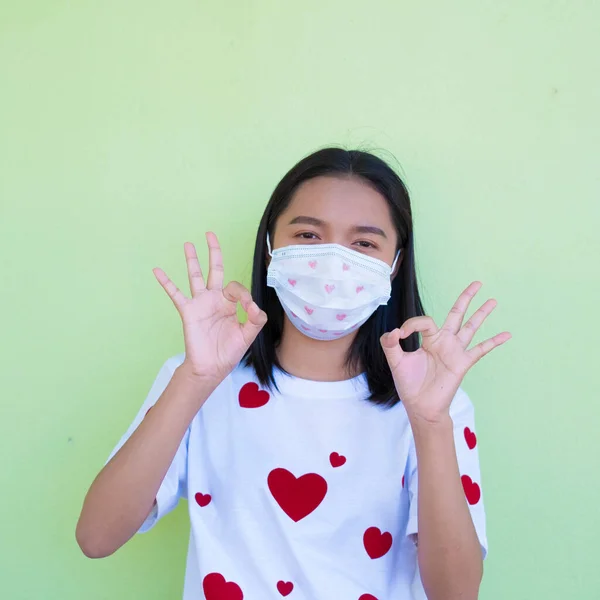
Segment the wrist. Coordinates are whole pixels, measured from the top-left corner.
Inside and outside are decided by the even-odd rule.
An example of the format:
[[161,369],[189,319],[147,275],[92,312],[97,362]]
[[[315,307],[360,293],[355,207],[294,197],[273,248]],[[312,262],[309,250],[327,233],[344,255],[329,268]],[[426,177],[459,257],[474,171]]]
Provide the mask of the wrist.
[[221,382],[215,379],[211,379],[195,374],[189,364],[185,362],[175,369],[173,379],[179,390],[176,396],[186,403],[191,403],[200,407],[215,390]]
[[449,415],[446,419],[435,422],[420,420],[412,420],[410,421],[417,459],[420,465],[425,461],[432,460],[440,465],[443,464],[444,460],[455,453],[453,424]]
[[453,422],[448,411],[441,414],[431,415],[424,415],[417,413],[409,413],[408,416],[412,431],[414,436],[426,436],[430,435],[439,436],[445,433],[453,431]]
[[184,360],[176,369],[175,371],[181,379],[185,379],[192,385],[208,388],[216,388],[221,382],[223,378],[216,376],[213,377],[206,374],[199,374],[192,363],[186,360]]

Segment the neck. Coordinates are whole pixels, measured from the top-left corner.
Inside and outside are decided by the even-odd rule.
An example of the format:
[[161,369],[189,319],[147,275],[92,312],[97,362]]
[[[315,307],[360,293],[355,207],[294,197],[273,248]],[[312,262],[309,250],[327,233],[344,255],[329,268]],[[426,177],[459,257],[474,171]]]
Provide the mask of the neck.
[[359,374],[358,372],[349,372],[345,364],[348,351],[356,335],[356,332],[335,340],[329,341],[315,340],[304,335],[284,316],[283,334],[277,350],[277,354],[281,367],[290,374],[299,378],[315,381],[339,381],[351,378]]

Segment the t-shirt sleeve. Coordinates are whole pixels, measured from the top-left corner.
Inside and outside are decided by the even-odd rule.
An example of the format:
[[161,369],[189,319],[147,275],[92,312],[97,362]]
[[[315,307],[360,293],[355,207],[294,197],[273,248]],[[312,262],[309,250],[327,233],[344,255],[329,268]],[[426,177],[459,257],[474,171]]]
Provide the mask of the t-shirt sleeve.
[[[483,500],[477,438],[475,428],[473,404],[465,391],[460,386],[450,406],[450,415],[453,421],[454,441],[461,480],[465,496],[482,550],[482,556],[486,558],[488,547],[486,529],[486,520]],[[409,515],[406,536],[414,536],[418,531],[418,470],[416,452],[412,437],[410,446],[405,475],[409,499]]]
[[[141,533],[150,530],[157,522],[161,518],[176,507],[180,498],[187,496],[187,457],[189,433],[189,428],[182,440],[174,458],[160,486],[156,496],[156,501],[150,513],[137,532]],[[110,454],[106,462],[108,463],[126,442],[142,421],[148,412],[160,397],[170,381],[176,369],[181,363],[178,357],[172,357],[166,361],[160,369],[141,407],[133,421]]]

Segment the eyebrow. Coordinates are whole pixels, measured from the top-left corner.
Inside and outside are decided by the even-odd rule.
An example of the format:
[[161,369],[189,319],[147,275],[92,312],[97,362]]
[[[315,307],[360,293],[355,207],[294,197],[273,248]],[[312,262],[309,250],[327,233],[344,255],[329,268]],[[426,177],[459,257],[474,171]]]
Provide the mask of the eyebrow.
[[[302,224],[312,225],[318,227],[325,227],[325,222],[317,218],[308,216],[298,216],[289,221],[289,225]],[[367,225],[357,225],[352,228],[352,231],[356,233],[364,233],[377,235],[387,239],[387,236],[381,228]]]

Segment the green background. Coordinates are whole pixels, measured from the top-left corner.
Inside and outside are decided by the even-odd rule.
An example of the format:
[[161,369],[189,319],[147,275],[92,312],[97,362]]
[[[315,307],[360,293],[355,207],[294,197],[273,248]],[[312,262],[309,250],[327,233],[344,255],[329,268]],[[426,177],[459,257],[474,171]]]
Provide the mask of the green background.
[[303,155],[330,143],[384,150],[406,178],[414,204],[419,274],[427,310],[439,322],[467,283],[479,278],[484,284],[477,304],[492,296],[500,303],[476,339],[509,329],[514,338],[476,365],[463,384],[476,405],[490,544],[482,595],[483,600],[600,599],[598,428],[600,413],[597,381],[600,154],[600,2],[534,0],[430,2],[336,0],[205,2],[187,0],[5,1],[0,6],[0,168],[1,352],[0,594],[3,599],[163,599],[181,596],[187,540],[186,506],[164,519],[151,534],[136,537],[113,557],[96,562],[82,557],[73,534],[85,490],[136,413],[164,359],[182,351],[180,319],[150,270],[159,265],[181,285],[186,284],[183,242],[195,241],[205,262],[204,231],[213,229],[220,236],[228,278],[249,279],[252,247],[258,221],[276,181]]

